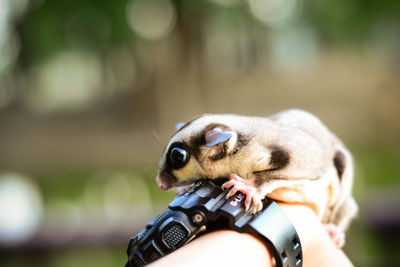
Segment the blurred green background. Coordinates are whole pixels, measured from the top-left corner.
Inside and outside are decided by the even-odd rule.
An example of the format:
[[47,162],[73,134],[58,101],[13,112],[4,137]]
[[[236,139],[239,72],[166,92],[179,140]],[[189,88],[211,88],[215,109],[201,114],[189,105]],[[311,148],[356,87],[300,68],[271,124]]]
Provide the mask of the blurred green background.
[[398,257],[400,232],[400,2],[395,0],[325,0],[192,0],[0,0],[0,266],[122,266],[126,260],[125,250],[130,236],[135,234],[154,216],[164,210],[173,197],[173,192],[162,192],[155,183],[158,159],[177,122],[186,121],[201,113],[232,113],[266,116],[287,108],[303,108],[319,116],[345,143],[353,153],[356,165],[354,195],[360,206],[360,214],[348,232],[345,250],[356,266],[400,266]]

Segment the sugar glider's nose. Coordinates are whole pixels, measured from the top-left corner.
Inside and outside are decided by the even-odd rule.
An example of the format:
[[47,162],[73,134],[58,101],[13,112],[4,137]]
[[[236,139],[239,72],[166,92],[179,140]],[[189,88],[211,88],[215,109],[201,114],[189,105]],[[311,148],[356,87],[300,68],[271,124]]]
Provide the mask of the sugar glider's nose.
[[160,172],[157,176],[156,181],[157,184],[159,188],[160,188],[165,191],[166,190],[170,189],[172,186],[168,181],[168,179],[163,178],[160,174]]

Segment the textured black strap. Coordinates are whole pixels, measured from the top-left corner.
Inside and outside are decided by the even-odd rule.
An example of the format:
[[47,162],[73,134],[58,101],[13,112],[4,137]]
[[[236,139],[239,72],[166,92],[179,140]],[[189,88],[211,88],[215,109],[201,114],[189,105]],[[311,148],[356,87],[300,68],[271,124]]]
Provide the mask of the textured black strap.
[[199,183],[188,192],[186,197],[184,196],[171,203],[169,208],[179,210],[201,210],[206,216],[208,221],[214,221],[222,217],[228,218],[229,223],[228,228],[244,233],[245,232],[251,233],[266,243],[273,255],[276,261],[276,266],[281,267],[301,267],[303,262],[301,245],[300,240],[294,227],[286,215],[276,202],[268,199],[263,203],[263,210],[256,214],[252,214],[250,210],[246,212],[244,207],[245,195],[239,192],[227,200],[225,196],[229,191],[227,188],[222,194],[220,187],[206,180],[205,182]]
[[[297,267],[302,266],[302,252],[300,240],[294,227],[286,215],[276,202],[270,200],[264,203],[264,208],[261,213],[253,217],[245,215],[236,219],[235,223],[230,227],[240,232],[247,232],[254,235],[266,243],[275,258],[277,266],[282,266]],[[226,206],[223,207],[225,210]]]
[[222,190],[219,185],[209,180],[204,180],[198,182],[186,193],[175,199],[169,206],[167,210],[155,218],[140,232],[130,240],[127,251],[128,257],[127,267],[141,267],[162,257],[184,245],[204,231],[218,225],[217,229],[232,229],[244,233],[251,233],[265,243],[275,258],[276,266],[281,267],[302,267],[302,251],[300,241],[295,229],[286,215],[274,201],[268,199],[264,202],[262,211],[256,214],[246,211],[244,207],[245,195],[239,192],[226,200],[229,189]]

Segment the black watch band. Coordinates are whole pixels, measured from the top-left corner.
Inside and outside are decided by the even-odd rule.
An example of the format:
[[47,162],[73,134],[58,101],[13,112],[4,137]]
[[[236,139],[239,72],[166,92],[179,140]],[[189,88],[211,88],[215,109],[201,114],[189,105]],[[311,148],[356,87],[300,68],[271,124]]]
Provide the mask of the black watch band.
[[226,200],[226,196],[229,190],[222,190],[220,186],[209,180],[202,180],[194,185],[189,191],[174,200],[166,211],[154,219],[136,236],[131,238],[128,248],[128,262],[125,266],[142,266],[155,260],[173,251],[187,243],[205,230],[218,222],[225,222],[223,228],[232,229],[242,233],[251,233],[265,243],[275,258],[276,266],[281,267],[301,267],[303,262],[301,244],[295,229],[286,215],[274,201],[268,199],[264,202],[262,211],[254,215],[250,211],[246,212],[244,206],[245,195],[239,192]]
[[236,221],[232,229],[242,232],[250,233],[254,235],[265,243],[266,243],[274,257],[276,262],[276,266],[289,267],[298,267],[302,266],[302,250],[300,240],[294,227],[277,203],[268,199],[264,204],[264,208],[259,215],[254,218],[246,219],[242,222],[240,219]]

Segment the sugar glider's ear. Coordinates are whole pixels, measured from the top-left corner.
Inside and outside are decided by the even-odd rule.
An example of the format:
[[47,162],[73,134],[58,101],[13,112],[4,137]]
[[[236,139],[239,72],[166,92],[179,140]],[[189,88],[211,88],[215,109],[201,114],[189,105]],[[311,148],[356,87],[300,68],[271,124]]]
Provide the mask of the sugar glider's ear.
[[179,130],[186,124],[184,122],[181,122],[177,123],[175,127],[177,129],[175,130]]
[[217,128],[214,128],[206,133],[205,135],[205,139],[206,143],[205,146],[210,147],[216,146],[216,145],[227,142],[232,136],[232,133],[230,132],[224,131]]

